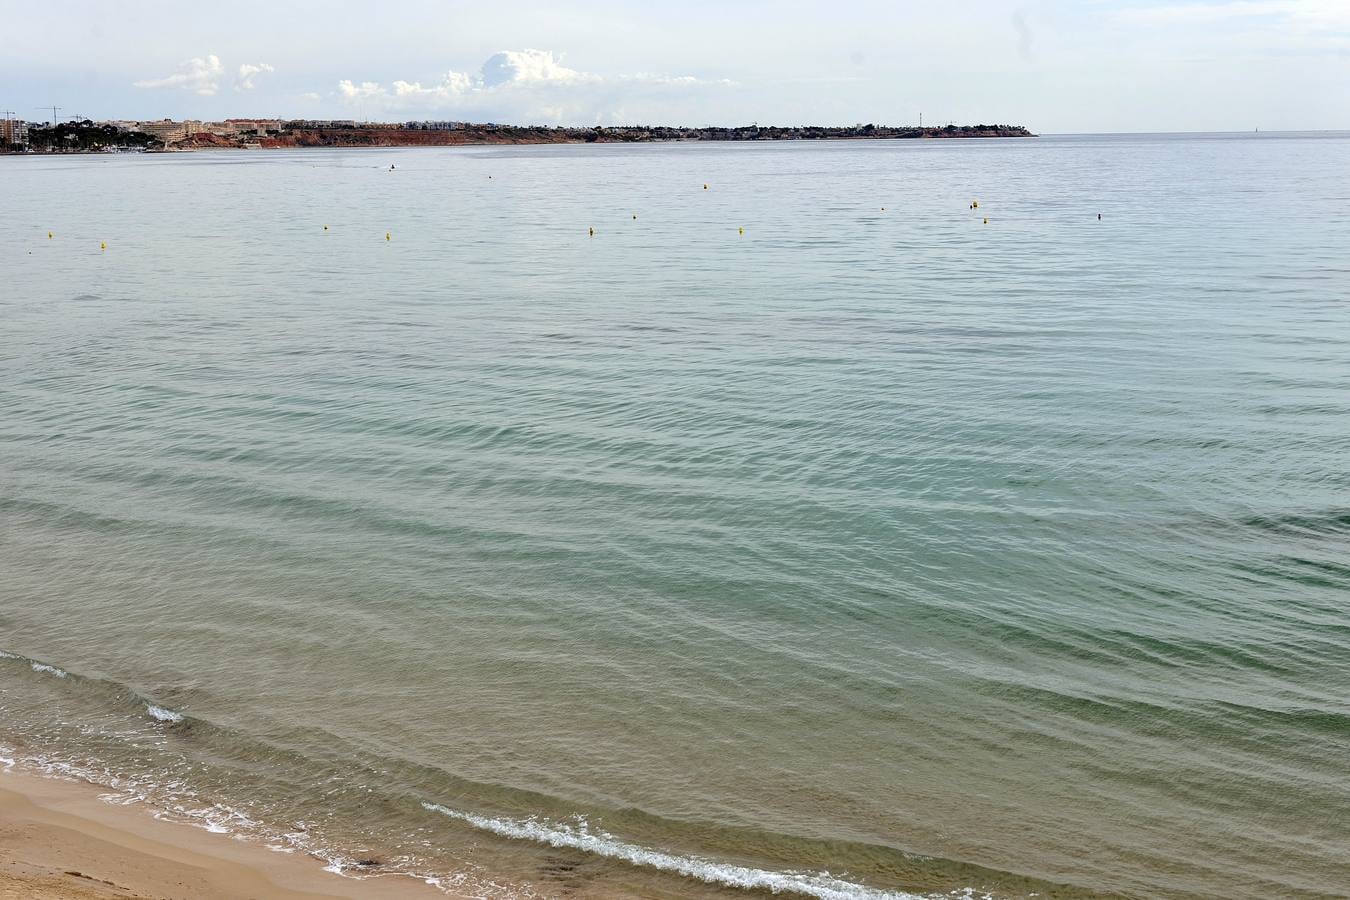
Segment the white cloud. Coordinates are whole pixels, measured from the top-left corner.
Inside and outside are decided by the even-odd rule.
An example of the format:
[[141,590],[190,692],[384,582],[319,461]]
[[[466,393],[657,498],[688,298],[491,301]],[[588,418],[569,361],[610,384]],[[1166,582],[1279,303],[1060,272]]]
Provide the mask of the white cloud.
[[338,85],[339,92],[344,99],[358,101],[381,96],[387,96],[387,92],[379,83],[367,81],[361,82],[359,85],[350,80],[341,80]]
[[519,86],[571,85],[600,81],[598,77],[563,66],[551,51],[526,49],[515,51],[502,51],[492,55],[482,66],[478,76],[452,70],[446,72],[439,81],[425,86],[419,81],[396,80],[392,85],[392,92],[376,82],[362,82],[359,86],[347,79],[339,83],[339,91],[347,99],[363,100],[379,96],[419,100],[446,100],[463,95]]
[[216,55],[210,54],[204,57],[187,60],[178,66],[175,72],[163,78],[135,81],[132,86],[146,89],[173,88],[191,91],[202,96],[211,96],[217,92],[224,70],[220,60]]
[[395,81],[393,85],[395,97],[415,97],[439,99],[448,99],[475,89],[476,83],[472,77],[464,73],[448,71],[438,83],[425,87],[419,82]]
[[255,77],[264,74],[269,74],[275,71],[272,65],[264,63],[256,64],[241,64],[238,69],[235,85],[235,89],[240,91],[254,89],[255,85]]
[[483,63],[481,82],[485,87],[490,88],[511,84],[567,84],[597,80],[596,76],[586,74],[563,66],[550,50],[525,49],[517,51],[500,51]]
[[646,73],[603,77],[565,66],[550,50],[527,49],[501,51],[486,59],[477,76],[451,69],[434,82],[397,80],[387,87],[379,82],[343,80],[338,85],[338,94],[345,102],[376,106],[383,111],[454,108],[464,112],[510,115],[515,120],[538,122],[582,121],[625,118],[618,113],[619,104],[635,95],[669,96],[672,91],[731,85],[731,80],[704,80],[693,76]]
[[736,83],[729,79],[702,79],[689,75],[674,76],[666,74],[648,73],[639,73],[629,76],[624,76],[622,80],[657,85],[682,86],[715,85],[730,86]]

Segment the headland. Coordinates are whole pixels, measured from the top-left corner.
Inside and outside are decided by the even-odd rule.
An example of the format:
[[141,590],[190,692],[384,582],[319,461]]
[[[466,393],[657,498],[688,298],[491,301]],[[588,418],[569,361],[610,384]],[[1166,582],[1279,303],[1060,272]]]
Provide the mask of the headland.
[[26,124],[22,130],[13,127],[13,139],[0,149],[22,152],[85,152],[326,147],[393,147],[531,144],[784,141],[1002,138],[1036,136],[1024,126],[999,124],[924,126],[891,126],[868,123],[845,126],[719,126],[697,127],[642,125],[576,127],[442,121],[374,122],[343,120],[230,119],[219,122],[192,120],[124,120],[96,121],[86,119],[51,125]]

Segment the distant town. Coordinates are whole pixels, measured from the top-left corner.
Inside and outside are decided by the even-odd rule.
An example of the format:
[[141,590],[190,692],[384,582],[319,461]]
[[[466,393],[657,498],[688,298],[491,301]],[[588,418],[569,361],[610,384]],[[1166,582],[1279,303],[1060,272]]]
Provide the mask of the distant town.
[[615,143],[678,141],[766,141],[866,139],[944,139],[1035,136],[1023,126],[995,125],[890,126],[870,124],[846,126],[790,126],[680,127],[639,125],[579,127],[522,126],[452,121],[417,121],[385,123],[332,120],[233,119],[216,122],[195,120],[99,121],[84,119],[39,124],[6,117],[0,124],[0,151],[23,153],[83,152],[145,152],[312,147],[446,146],[484,144]]

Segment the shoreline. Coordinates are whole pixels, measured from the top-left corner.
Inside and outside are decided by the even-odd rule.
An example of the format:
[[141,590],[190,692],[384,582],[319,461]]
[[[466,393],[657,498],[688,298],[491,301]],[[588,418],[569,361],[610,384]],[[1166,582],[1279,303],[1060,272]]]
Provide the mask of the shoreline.
[[156,818],[148,807],[116,805],[100,800],[101,789],[95,784],[52,778],[10,767],[0,770],[0,898],[30,898],[34,900],[74,900],[194,898],[222,900],[245,897],[284,900],[358,900],[414,900],[457,895],[414,878],[400,875],[348,877],[325,871],[320,861],[300,854],[275,852],[254,842]]
[[[927,127],[862,126],[726,127],[695,128],[654,126],[564,127],[480,125],[470,124],[454,128],[421,128],[389,123],[345,124],[292,122],[278,123],[276,130],[241,133],[227,129],[230,123],[184,123],[175,136],[152,140],[148,133],[110,131],[114,126],[86,121],[81,125],[64,126],[56,135],[45,138],[36,148],[2,152],[24,155],[119,152],[163,152],[209,150],[269,150],[273,149],[507,146],[583,144],[778,143],[859,141],[964,140],[1038,137],[1024,126],[994,125]],[[29,135],[47,134],[40,128]]]
[[1009,139],[1038,138],[1040,134],[957,134],[953,135],[892,136],[845,136],[814,138],[703,139],[699,138],[665,138],[639,141],[566,139],[558,140],[536,140],[524,139],[429,142],[390,142],[310,143],[269,140],[258,145],[246,145],[230,143],[210,143],[145,150],[133,149],[122,150],[88,149],[0,151],[0,156],[37,157],[80,155],[158,155],[184,153],[234,151],[254,153],[281,150],[377,150],[402,149],[493,148],[540,146],[655,146],[677,144],[807,144],[861,142],[958,142]]

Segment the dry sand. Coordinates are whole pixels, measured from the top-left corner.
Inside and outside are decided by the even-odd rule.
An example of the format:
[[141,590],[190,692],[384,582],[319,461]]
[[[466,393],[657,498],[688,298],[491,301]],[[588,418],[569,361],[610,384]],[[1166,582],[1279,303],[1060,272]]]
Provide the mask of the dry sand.
[[262,846],[188,826],[156,820],[145,808],[114,806],[99,800],[99,790],[90,785],[60,781],[9,770],[0,775],[0,900],[29,900],[131,898],[187,900],[362,898],[373,900],[427,900],[446,896],[440,891],[408,877],[348,879],[323,871],[321,863],[308,857],[271,852]]

